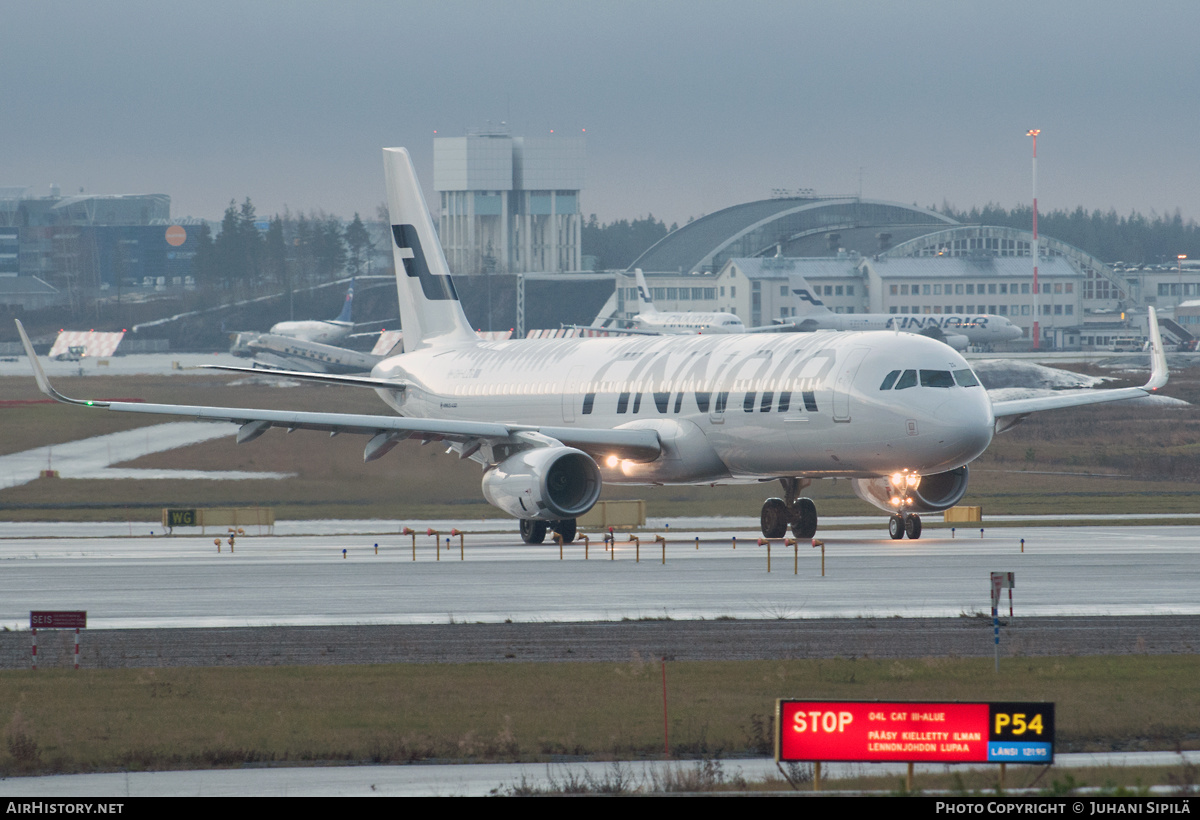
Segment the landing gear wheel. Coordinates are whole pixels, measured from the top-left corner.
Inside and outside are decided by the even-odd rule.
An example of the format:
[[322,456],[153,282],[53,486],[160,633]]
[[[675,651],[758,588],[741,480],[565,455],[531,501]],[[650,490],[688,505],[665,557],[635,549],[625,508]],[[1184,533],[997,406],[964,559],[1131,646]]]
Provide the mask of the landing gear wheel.
[[904,538],[905,534],[905,522],[903,517],[899,514],[895,514],[889,517],[888,528],[890,537],[894,540],[899,540]]
[[791,515],[785,502],[779,498],[769,498],[763,504],[761,514],[761,530],[764,538],[783,538],[786,534]]
[[922,529],[922,523],[919,515],[915,514],[907,514],[904,520],[904,530],[909,539],[916,540],[920,538]]
[[549,528],[554,532],[560,535],[564,544],[572,543],[575,539],[577,532],[576,519],[566,519],[551,523]]
[[520,531],[522,539],[526,544],[540,544],[544,542],[548,524],[544,521],[527,519],[520,519]]
[[815,502],[809,498],[801,498],[796,500],[792,510],[792,531],[797,540],[814,538],[818,525],[818,516]]

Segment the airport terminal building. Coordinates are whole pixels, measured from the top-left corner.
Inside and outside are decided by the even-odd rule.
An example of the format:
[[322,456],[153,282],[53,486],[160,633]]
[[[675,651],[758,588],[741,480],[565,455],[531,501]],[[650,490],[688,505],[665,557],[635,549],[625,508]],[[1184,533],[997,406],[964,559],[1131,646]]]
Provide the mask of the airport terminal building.
[[742,204],[705,216],[675,231],[642,254],[618,279],[613,305],[620,316],[631,316],[638,310],[632,269],[643,269],[659,310],[734,312],[752,327],[793,315],[797,305],[788,290],[789,274],[802,274],[828,308],[836,312],[909,314],[986,313],[1005,316],[1024,330],[1025,339],[1009,343],[1012,349],[1028,349],[1035,317],[1042,333],[1041,347],[1071,349],[1109,346],[1116,337],[1146,336],[1147,306],[1157,307],[1167,332],[1182,341],[1188,331],[1171,321],[1175,307],[1188,297],[1200,295],[1200,272],[1146,267],[1133,270],[1113,267],[1079,249],[1051,237],[1039,236],[1038,293],[1033,292],[1031,232],[1004,227],[961,224],[933,211],[902,204],[853,198],[786,197]]

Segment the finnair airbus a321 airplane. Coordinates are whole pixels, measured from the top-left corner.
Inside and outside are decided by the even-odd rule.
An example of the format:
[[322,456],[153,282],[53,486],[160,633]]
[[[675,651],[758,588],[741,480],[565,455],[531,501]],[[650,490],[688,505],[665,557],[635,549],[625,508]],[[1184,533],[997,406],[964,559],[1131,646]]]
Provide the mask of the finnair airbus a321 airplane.
[[543,541],[548,526],[569,542],[575,535],[576,519],[595,505],[605,481],[622,484],[707,484],[780,481],[784,497],[766,499],[760,514],[763,534],[781,538],[790,526],[798,538],[811,538],[818,528],[815,503],[799,493],[817,477],[848,478],[861,498],[889,513],[892,538],[920,537],[920,514],[945,510],[960,501],[967,489],[969,463],[985,451],[993,436],[1036,411],[1141,397],[1166,384],[1167,370],[1156,319],[1151,311],[1152,373],[1144,387],[1062,393],[1053,397],[992,403],[964,359],[950,347],[923,336],[892,332],[584,338],[490,342],[480,340],[465,319],[407,151],[383,149],[405,353],[381,361],[368,377],[296,374],[316,381],[373,388],[398,415],[367,415],[75,400],[60,395],[49,384],[21,327],[20,332],[41,390],[59,401],[120,412],[155,413],[239,424],[238,442],[248,442],[274,427],[367,435],[364,460],[377,459],[405,438],[447,442],[454,453],[483,465],[482,492],[491,504],[521,520],[521,535],[529,544]]
[[986,345],[1016,340],[1022,337],[1023,331],[1004,316],[987,314],[838,314],[831,310],[816,296],[813,288],[801,274],[790,274],[789,287],[795,298],[796,310],[792,317],[780,320],[782,328],[804,331],[828,330],[847,331],[889,330],[926,335],[944,342],[957,350],[964,350],[970,345]]

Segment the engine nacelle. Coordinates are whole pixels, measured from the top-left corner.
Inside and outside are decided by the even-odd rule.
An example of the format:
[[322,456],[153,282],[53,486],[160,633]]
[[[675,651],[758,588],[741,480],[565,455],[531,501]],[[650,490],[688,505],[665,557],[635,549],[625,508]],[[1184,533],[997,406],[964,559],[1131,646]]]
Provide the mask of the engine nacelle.
[[968,468],[964,466],[945,472],[921,477],[919,485],[906,491],[908,503],[899,505],[891,503],[898,496],[898,492],[888,476],[868,479],[851,479],[852,488],[859,498],[887,512],[903,512],[924,513],[939,512],[955,506],[965,494],[968,484]]
[[591,509],[599,498],[602,485],[599,469],[591,457],[579,450],[564,446],[535,448],[521,451],[488,470],[482,479],[482,492],[489,503],[518,518],[549,521],[577,518]]
[[947,333],[944,329],[936,326],[930,326],[921,331],[918,335],[926,336],[942,342],[957,350],[964,350],[969,346],[970,342],[969,338],[965,335],[951,333]]

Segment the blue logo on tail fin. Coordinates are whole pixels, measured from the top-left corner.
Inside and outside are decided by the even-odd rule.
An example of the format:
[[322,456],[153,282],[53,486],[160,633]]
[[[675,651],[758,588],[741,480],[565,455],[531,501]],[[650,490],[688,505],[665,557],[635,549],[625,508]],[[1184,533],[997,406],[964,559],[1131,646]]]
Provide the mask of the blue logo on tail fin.
[[342,310],[336,320],[336,322],[348,323],[352,322],[351,317],[353,294],[353,280],[352,280],[345,299]]
[[799,288],[797,289],[793,289],[793,293],[801,300],[809,303],[816,307],[823,307],[823,302],[811,294],[808,290]]
[[[406,276],[419,278],[424,296],[430,300],[446,300],[459,301],[450,276],[434,276],[429,269],[416,227],[410,224],[392,226],[393,236],[396,247],[400,249]],[[408,255],[402,252],[408,250]]]

